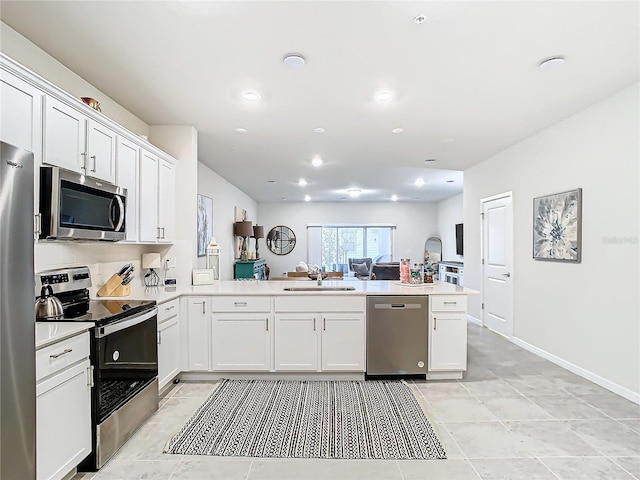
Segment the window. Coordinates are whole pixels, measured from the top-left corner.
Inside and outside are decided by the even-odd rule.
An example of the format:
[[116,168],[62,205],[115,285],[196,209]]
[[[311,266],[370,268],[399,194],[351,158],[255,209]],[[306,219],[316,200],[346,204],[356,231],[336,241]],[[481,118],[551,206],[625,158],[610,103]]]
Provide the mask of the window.
[[348,258],[370,258],[374,261],[391,261],[393,257],[393,233],[396,227],[392,225],[322,225],[320,226],[308,226],[309,244],[308,260],[310,264],[319,264],[324,271],[341,271],[348,274]]

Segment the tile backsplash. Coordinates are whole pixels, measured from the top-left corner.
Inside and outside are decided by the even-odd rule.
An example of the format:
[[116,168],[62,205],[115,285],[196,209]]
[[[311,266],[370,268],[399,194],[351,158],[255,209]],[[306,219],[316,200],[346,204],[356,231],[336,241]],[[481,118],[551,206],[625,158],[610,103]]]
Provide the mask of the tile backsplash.
[[[92,295],[115,273],[117,273],[124,264],[129,263],[133,264],[135,278],[132,284],[143,284],[143,274],[147,272],[141,270],[141,261],[143,253],[160,253],[163,261],[167,258],[177,260],[177,268],[169,270],[165,275],[177,278],[180,285],[187,285],[191,283],[191,273],[192,265],[190,252],[194,251],[194,245],[190,242],[177,242],[173,245],[144,245],[104,242],[37,242],[35,250],[35,273],[49,270],[69,267],[86,266],[90,268],[93,287],[89,290]],[[165,272],[161,269],[158,273],[164,279]]]
[[91,272],[93,287],[98,289],[112,274],[117,273],[124,264],[129,263],[134,264],[136,280],[133,281],[141,281],[141,258],[143,253],[155,252],[160,253],[164,257],[164,251],[168,250],[170,246],[143,245],[104,243],[100,242],[90,243],[68,242],[40,242],[36,244],[35,255],[35,272],[39,272],[67,267],[88,266]]

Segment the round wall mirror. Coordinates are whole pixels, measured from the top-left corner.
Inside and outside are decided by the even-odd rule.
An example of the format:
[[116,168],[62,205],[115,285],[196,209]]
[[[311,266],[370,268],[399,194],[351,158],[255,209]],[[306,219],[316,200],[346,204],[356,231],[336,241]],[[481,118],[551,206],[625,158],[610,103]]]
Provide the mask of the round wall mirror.
[[424,259],[425,266],[433,266],[441,261],[442,253],[442,243],[440,238],[436,237],[431,237],[426,240],[425,245],[425,255],[424,253],[425,261]]
[[294,233],[288,226],[276,226],[270,230],[266,238],[266,244],[270,251],[277,255],[285,255],[290,253],[294,249],[296,242],[296,238]]

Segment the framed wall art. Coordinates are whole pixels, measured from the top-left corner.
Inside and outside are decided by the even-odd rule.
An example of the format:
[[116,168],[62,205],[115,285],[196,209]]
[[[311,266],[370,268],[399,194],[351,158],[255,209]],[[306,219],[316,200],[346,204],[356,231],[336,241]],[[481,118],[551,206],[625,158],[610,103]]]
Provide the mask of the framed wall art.
[[582,252],[581,239],[582,207],[582,188],[535,198],[534,197],[533,208],[533,259],[542,260],[572,262],[581,263]]
[[199,194],[197,196],[197,221],[197,253],[198,257],[206,256],[206,249],[213,235],[213,199],[203,195]]

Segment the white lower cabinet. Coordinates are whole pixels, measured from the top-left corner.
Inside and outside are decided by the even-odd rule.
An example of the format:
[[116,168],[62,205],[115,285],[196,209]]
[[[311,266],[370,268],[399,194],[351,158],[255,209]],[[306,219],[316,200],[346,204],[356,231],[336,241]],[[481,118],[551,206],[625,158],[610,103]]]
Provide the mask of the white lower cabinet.
[[273,324],[271,313],[271,297],[213,297],[212,304],[211,330],[212,334],[212,370],[217,371],[271,371],[271,351]]
[[322,360],[321,367],[322,371],[365,371],[365,314],[360,312],[338,313],[331,312],[322,314],[322,345],[321,356]]
[[314,297],[296,296],[296,297],[275,297],[276,324],[275,331],[275,371],[336,371],[363,372],[365,368],[365,330],[364,297]]
[[37,479],[57,480],[63,478],[79,464],[91,451],[91,397],[92,375],[89,359],[89,333],[83,334],[57,343],[36,352],[36,372],[37,382],[36,389]]
[[310,313],[278,313],[275,317],[275,371],[314,371],[318,369],[319,337],[317,330],[320,322],[318,314]]
[[211,313],[210,306],[210,297],[186,297],[188,315],[187,320],[187,365],[189,371],[206,371],[210,370],[210,317]]
[[[158,348],[158,373],[159,389],[161,389],[173,380],[180,371],[180,318],[178,314],[177,299],[168,304],[159,306],[158,321],[158,334],[157,338]],[[167,315],[160,315],[166,311]]]
[[429,332],[429,358],[428,371],[466,371],[467,359],[467,333],[466,310],[466,297],[462,295],[439,295],[430,297]]

